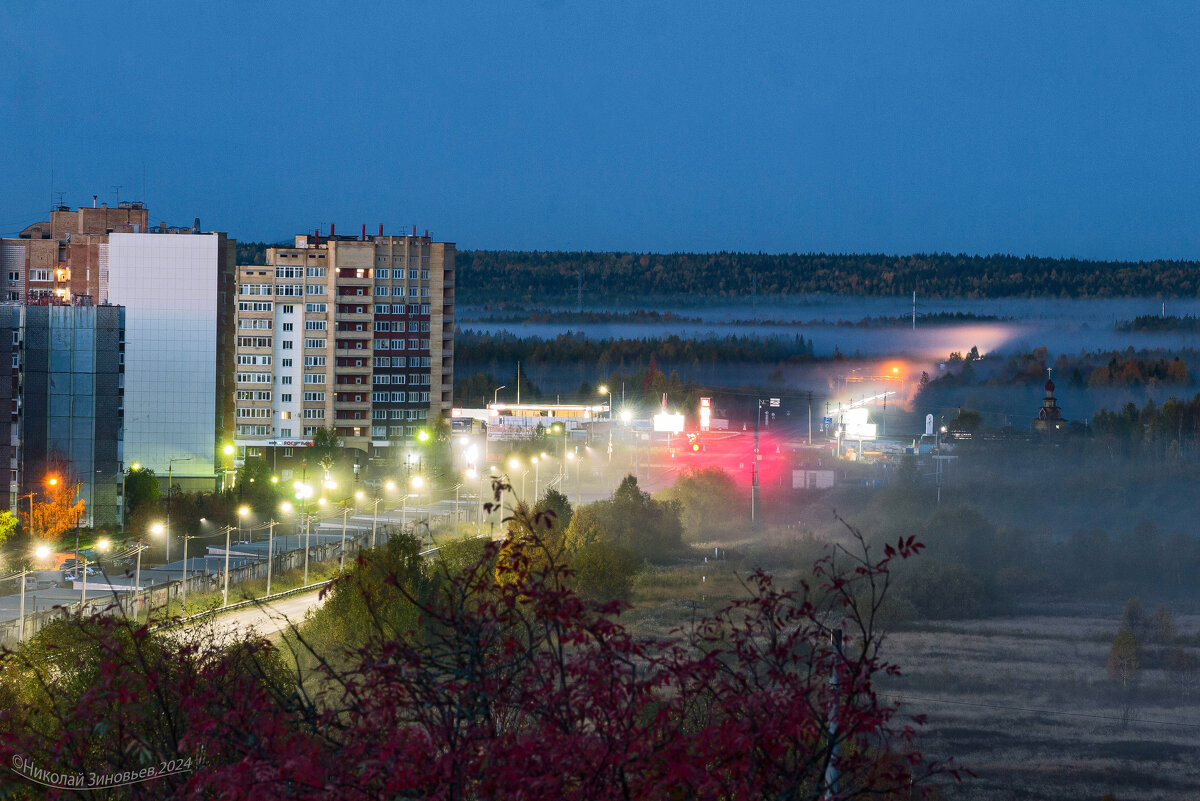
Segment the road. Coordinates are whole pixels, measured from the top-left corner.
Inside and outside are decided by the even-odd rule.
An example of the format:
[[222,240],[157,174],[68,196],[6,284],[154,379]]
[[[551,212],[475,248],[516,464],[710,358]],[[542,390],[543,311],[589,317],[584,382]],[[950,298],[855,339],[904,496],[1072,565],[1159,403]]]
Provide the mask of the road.
[[263,636],[273,639],[287,630],[290,624],[301,624],[308,609],[318,607],[322,601],[319,588],[303,593],[299,593],[258,605],[246,606],[230,612],[200,618],[188,624],[189,627],[201,627],[215,624],[215,629],[224,636],[232,636],[252,630]]

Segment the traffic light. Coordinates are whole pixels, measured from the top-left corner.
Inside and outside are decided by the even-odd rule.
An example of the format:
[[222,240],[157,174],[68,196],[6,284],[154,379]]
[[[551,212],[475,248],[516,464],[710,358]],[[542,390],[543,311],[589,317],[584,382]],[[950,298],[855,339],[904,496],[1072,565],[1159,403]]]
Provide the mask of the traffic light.
[[698,433],[691,433],[687,435],[690,448],[693,453],[698,453],[701,448],[700,437]]

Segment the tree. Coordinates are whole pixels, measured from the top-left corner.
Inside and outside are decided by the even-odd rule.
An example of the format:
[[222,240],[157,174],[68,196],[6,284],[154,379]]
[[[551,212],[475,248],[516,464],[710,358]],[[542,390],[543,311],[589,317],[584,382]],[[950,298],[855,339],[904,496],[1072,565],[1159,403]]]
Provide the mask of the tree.
[[146,468],[133,469],[132,467],[127,470],[124,480],[125,506],[125,516],[127,522],[140,512],[147,509],[156,509],[161,495],[160,483],[153,470]]
[[[105,774],[203,757],[203,769],[166,776],[128,791],[158,797],[253,799],[475,798],[572,799],[744,798],[907,797],[933,776],[954,771],[919,754],[913,729],[876,690],[875,679],[898,670],[879,656],[881,636],[873,621],[887,593],[889,566],[921,550],[912,537],[888,545],[878,558],[856,533],[836,564],[830,555],[813,567],[814,583],[783,591],[761,570],[746,578],[747,594],[668,641],[642,641],[629,634],[617,615],[622,605],[587,602],[570,588],[570,571],[558,561],[534,568],[519,541],[512,550],[512,583],[496,583],[491,565],[501,545],[487,542],[482,559],[439,581],[426,599],[401,577],[424,563],[405,561],[404,575],[384,571],[372,591],[375,605],[402,599],[422,614],[420,637],[385,625],[374,629],[366,644],[339,660],[318,659],[317,673],[300,679],[279,676],[277,652],[261,639],[160,634],[109,616],[67,622],[85,626],[95,659],[68,659],[61,669],[82,672],[62,690],[35,671],[39,705],[18,703],[9,689],[28,674],[20,653],[0,655],[0,758],[7,764],[63,765]],[[826,781],[832,764],[838,773],[836,792]],[[830,639],[831,624],[845,634],[839,644]],[[356,583],[346,574],[331,589]]]
[[1107,667],[1109,678],[1120,683],[1121,721],[1123,726],[1127,726],[1132,718],[1134,685],[1140,666],[1140,650],[1138,642],[1132,631],[1122,629],[1115,637],[1111,647]]
[[11,511],[7,510],[0,512],[0,549],[4,544],[12,535],[15,531],[19,522],[18,516]]
[[52,541],[56,541],[66,532],[76,527],[85,510],[85,501],[79,495],[82,484],[71,480],[67,472],[53,478],[54,483],[46,486],[43,493],[43,500],[34,499],[32,506],[32,521],[26,513],[25,517],[28,529],[32,535]]
[[744,502],[731,476],[721,468],[711,467],[686,470],[676,481],[673,487],[660,494],[661,499],[674,502],[679,511],[684,533],[689,540],[694,542],[721,537],[729,532],[730,528],[745,519]]

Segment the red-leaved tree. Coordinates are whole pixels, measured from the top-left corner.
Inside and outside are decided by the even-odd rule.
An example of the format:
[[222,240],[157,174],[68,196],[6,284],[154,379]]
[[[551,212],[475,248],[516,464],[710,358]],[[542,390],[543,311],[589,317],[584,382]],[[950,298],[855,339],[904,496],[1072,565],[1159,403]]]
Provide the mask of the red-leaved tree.
[[[876,558],[853,530],[854,552],[843,549],[816,564],[816,584],[785,591],[763,570],[745,580],[746,595],[662,642],[637,639],[621,624],[622,605],[586,602],[570,589],[570,571],[541,540],[546,521],[521,521],[521,535],[488,546],[482,559],[454,575],[440,575],[418,594],[401,577],[387,576],[388,603],[416,604],[422,617],[412,630],[398,634],[381,625],[365,645],[326,661],[309,676],[284,678],[279,652],[257,639],[174,646],[173,635],[152,634],[117,620],[87,622],[101,663],[66,715],[30,716],[29,707],[0,706],[0,758],[109,773],[186,756],[196,761],[192,771],[121,788],[119,796],[239,799],[590,799],[909,798],[935,775],[956,772],[919,754],[912,726],[874,692],[875,678],[898,670],[881,658],[875,618],[886,595],[889,564],[921,550],[912,539],[901,540]],[[3,670],[29,670],[18,655],[9,655]],[[502,547],[504,578],[496,579],[497,557]]]

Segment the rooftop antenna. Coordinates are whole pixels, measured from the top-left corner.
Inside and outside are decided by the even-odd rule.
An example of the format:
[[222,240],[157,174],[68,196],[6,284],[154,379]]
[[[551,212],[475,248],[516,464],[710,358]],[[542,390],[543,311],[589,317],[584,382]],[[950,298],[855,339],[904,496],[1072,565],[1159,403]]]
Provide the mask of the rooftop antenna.
[[65,193],[61,192],[57,192],[58,198],[58,206],[61,207],[63,203],[63,197]]
[[122,187],[121,185],[111,186],[115,194],[115,202],[117,207],[119,208],[119,192]]

